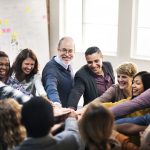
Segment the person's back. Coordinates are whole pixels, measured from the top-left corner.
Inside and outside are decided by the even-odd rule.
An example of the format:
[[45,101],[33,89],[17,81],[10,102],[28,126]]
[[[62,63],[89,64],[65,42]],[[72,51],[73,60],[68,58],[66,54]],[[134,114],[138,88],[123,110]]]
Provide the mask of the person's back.
[[50,132],[50,130],[54,123],[53,109],[49,101],[48,101],[41,97],[33,97],[35,98],[31,98],[31,100],[24,104],[22,110],[21,115],[22,113],[22,122],[25,127],[27,131],[27,136],[28,136],[26,140],[20,144],[21,145],[17,147],[13,150],[59,150],[63,149],[66,150],[70,150],[70,146],[73,145],[71,148],[72,150],[76,150],[80,149],[80,139],[77,122],[75,118],[76,115],[73,113],[71,113],[69,118],[65,120],[65,127],[64,131],[61,132],[55,136],[53,136]]

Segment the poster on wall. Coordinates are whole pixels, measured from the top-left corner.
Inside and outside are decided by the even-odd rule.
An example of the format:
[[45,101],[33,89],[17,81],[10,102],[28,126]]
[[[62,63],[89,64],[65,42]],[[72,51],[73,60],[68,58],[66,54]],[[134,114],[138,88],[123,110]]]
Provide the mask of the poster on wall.
[[39,61],[41,71],[47,62],[49,59],[49,51],[48,30],[47,12],[46,7],[46,0],[0,0],[0,50],[5,51],[9,56],[11,63],[13,62],[17,54],[23,49],[28,48],[33,50]]

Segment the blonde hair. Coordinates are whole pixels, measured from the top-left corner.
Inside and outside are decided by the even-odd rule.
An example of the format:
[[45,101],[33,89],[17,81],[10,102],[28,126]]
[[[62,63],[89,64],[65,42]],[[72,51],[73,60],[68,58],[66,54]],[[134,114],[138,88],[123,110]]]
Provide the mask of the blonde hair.
[[137,65],[131,62],[124,62],[126,63],[122,63],[122,64],[118,66],[116,70],[117,74],[124,74],[130,76],[128,77],[133,77],[137,72]]

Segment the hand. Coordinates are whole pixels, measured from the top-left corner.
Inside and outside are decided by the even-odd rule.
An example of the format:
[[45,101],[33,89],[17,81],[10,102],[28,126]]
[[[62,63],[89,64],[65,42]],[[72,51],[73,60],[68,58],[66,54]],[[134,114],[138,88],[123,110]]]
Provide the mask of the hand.
[[54,107],[54,116],[63,116],[61,115],[69,114],[71,111],[71,109],[67,108],[58,107]]
[[68,115],[68,117],[72,117],[78,119],[78,116],[75,110],[71,109],[70,108],[71,111]]
[[112,133],[110,137],[115,139],[118,135],[120,133],[115,130],[112,130]]
[[54,110],[55,109],[61,109],[62,107],[62,105],[58,103],[54,103],[52,105]]
[[86,108],[83,107],[83,108],[77,110],[76,112],[77,114],[82,116],[86,109]]
[[71,113],[71,110],[67,108],[62,108],[62,107],[58,109],[54,109],[54,113],[55,123],[57,123],[64,122],[67,117],[68,119],[68,115]]

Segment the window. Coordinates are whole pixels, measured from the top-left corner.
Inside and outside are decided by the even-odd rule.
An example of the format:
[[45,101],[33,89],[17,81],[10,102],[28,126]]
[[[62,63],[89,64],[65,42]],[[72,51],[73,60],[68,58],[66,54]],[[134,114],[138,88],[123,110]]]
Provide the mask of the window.
[[115,54],[117,51],[117,45],[118,17],[118,2],[117,0],[113,1],[115,0],[84,0],[83,13],[83,35],[84,47],[87,47],[91,45],[95,45],[99,46],[100,49],[102,49],[103,53],[108,54]]
[[64,33],[65,35],[73,37],[75,41],[76,45],[76,51],[82,51],[82,47],[83,49],[81,42],[82,44],[82,0],[65,0],[64,3]]
[[65,20],[64,31],[65,35],[69,35],[72,36],[75,40],[77,46],[76,51],[80,52],[84,52],[87,47],[92,46],[97,46],[102,50],[104,54],[112,55],[116,55],[117,51],[118,26],[118,0],[65,0]]
[[150,48],[150,21],[149,17],[150,11],[149,5],[150,7],[150,1],[148,0],[139,0],[135,1],[135,13],[133,14],[137,14],[133,17],[135,17],[134,30],[133,43],[132,43],[133,45],[131,53],[132,57],[140,59],[145,59],[150,60],[150,52],[149,54]]

